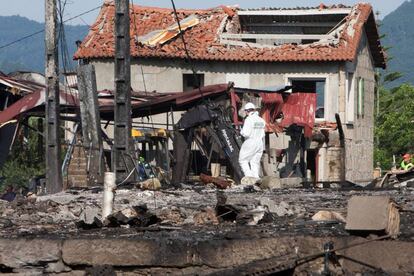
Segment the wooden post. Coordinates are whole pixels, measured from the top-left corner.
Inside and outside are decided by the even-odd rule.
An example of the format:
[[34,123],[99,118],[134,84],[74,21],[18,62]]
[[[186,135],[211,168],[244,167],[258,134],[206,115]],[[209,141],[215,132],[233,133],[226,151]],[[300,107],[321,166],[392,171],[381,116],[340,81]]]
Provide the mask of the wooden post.
[[60,125],[60,104],[59,81],[58,72],[59,68],[58,63],[57,32],[57,23],[56,0],[46,0],[45,5],[45,31],[46,61],[45,71],[46,81],[46,165],[46,185],[47,193],[53,194],[63,190],[63,186],[61,170],[61,152],[60,133],[59,129]]
[[[44,136],[43,136],[39,134],[37,136],[37,154],[39,154],[41,158],[40,157],[40,161],[44,161],[43,156],[42,154],[44,150]],[[39,133],[44,133],[44,122],[43,118],[36,118],[38,134]]]
[[78,67],[78,83],[80,103],[81,119],[82,127],[83,143],[89,163],[88,172],[88,186],[93,186],[103,183],[103,160],[102,155],[103,147],[101,133],[99,108],[97,92],[95,69],[93,65],[82,65]]
[[131,115],[131,92],[130,59],[130,27],[129,4],[129,0],[115,0],[116,7],[115,16],[115,114],[114,143],[113,156],[112,160],[117,182],[122,181],[132,167],[127,165],[131,163],[129,157],[124,154],[126,153],[130,154],[132,151],[132,143],[131,130],[132,126]]
[[335,117],[339,134],[340,143],[341,151],[341,173],[340,180],[342,184],[345,184],[346,180],[346,151],[345,136],[343,128],[341,121],[340,116],[337,112],[335,115]]

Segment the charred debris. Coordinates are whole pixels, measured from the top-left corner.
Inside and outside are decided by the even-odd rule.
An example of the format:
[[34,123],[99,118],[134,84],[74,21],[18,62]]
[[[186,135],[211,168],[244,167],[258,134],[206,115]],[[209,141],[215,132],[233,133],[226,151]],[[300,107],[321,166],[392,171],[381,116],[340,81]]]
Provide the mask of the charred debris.
[[[111,155],[114,141],[105,133],[114,119],[114,96],[112,91],[94,91],[94,84],[83,84],[94,77],[84,78],[80,75],[78,84],[72,86],[70,92],[60,91],[62,116],[71,129],[62,169],[66,191],[50,196],[43,181],[39,179],[25,197],[18,195],[9,203],[1,201],[1,236],[17,239],[23,236],[43,238],[49,236],[71,240],[77,237],[88,237],[97,240],[130,237],[137,239],[163,240],[162,235],[183,237],[191,233],[190,241],[176,240],[182,246],[191,246],[185,250],[202,250],[195,245],[213,235],[215,241],[230,239],[241,243],[247,237],[259,243],[265,239],[277,239],[282,243],[304,251],[262,255],[263,251],[252,250],[252,258],[231,258],[230,266],[218,260],[215,268],[205,268],[198,270],[205,274],[224,273],[236,275],[242,272],[268,275],[272,272],[317,271],[322,267],[329,273],[341,273],[345,271],[380,271],[371,264],[381,266],[377,260],[367,260],[356,251],[345,251],[349,247],[361,247],[365,241],[378,245],[381,239],[394,239],[410,243],[413,235],[412,223],[413,201],[408,172],[393,177],[389,174],[383,179],[366,186],[341,179],[325,182],[315,181],[303,158],[309,144],[336,137],[338,142],[328,142],[341,149],[344,142],[339,115],[336,123],[322,125],[315,123],[315,95],[308,93],[290,93],[291,86],[283,86],[272,91],[237,88],[232,83],[206,86],[188,92],[164,93],[131,91],[131,116],[136,119],[163,114],[167,123],[159,128],[150,123],[132,128],[131,135],[134,152],[122,154],[126,170],[122,179],[116,181],[114,173],[104,173],[112,169]],[[241,182],[243,177],[237,157],[242,142],[238,130],[241,124],[239,111],[244,102],[255,102],[261,106],[261,113],[267,121],[266,141],[273,135],[288,135],[290,139],[289,147],[280,151],[266,153],[262,161],[262,178],[257,182]],[[12,101],[0,115],[1,122],[6,123],[0,130],[12,131],[7,144],[19,141],[14,139],[24,126],[21,122],[27,116],[43,117],[44,113],[44,85],[7,76],[0,76],[4,91]],[[5,262],[3,271],[54,271],[58,273],[74,271],[106,271],[121,272],[127,267],[143,274],[141,262],[108,260],[102,261],[108,266],[102,267],[95,261],[81,261],[73,259],[75,244],[63,248],[63,258],[51,261],[25,260],[21,263]],[[165,263],[146,263],[142,265],[157,268],[161,273],[174,272],[193,274],[203,262],[183,265],[179,263],[162,268],[175,255],[166,247],[163,252]],[[298,242],[283,240],[292,235],[311,239]],[[93,66],[84,66],[78,71],[89,70],[93,73]],[[347,261],[339,266],[332,258]],[[408,265],[398,260],[403,269],[409,271]],[[209,246],[221,247],[226,245],[212,242]],[[348,244],[342,239],[356,238]],[[401,271],[391,267],[384,267],[390,271]],[[183,113],[178,119],[175,112]],[[356,265],[359,261],[370,262]]]
[[[275,151],[266,151],[262,161],[263,169],[263,186],[282,185],[296,182],[297,186],[315,186],[311,172],[304,159],[307,146],[313,141],[320,143],[329,139],[329,132],[340,133],[341,122],[338,116],[338,123],[315,125],[315,115],[316,95],[309,93],[290,93],[291,86],[282,86],[272,91],[241,88],[234,87],[233,83],[206,86],[187,92],[161,93],[154,92],[148,93],[131,91],[131,118],[137,121],[131,131],[130,139],[134,149],[131,153],[124,153],[122,158],[127,166],[123,179],[118,179],[117,184],[139,183],[155,177],[164,185],[171,186],[192,182],[196,179],[205,183],[212,183],[220,189],[225,189],[239,184],[243,176],[238,160],[238,155],[242,142],[239,130],[242,125],[242,115],[239,111],[245,102],[254,102],[261,106],[260,114],[266,119],[266,149],[270,148],[269,141],[271,136],[288,135],[290,139],[289,147]],[[104,172],[112,170],[111,154],[114,150],[114,141],[109,137],[114,118],[114,103],[115,99],[113,91],[96,91],[96,85],[90,83],[95,77],[79,75],[81,82],[72,86],[68,91],[60,90],[61,108],[61,117],[64,121],[63,131],[67,142],[64,146],[66,152],[61,170],[64,175],[66,188],[96,187],[103,184]],[[44,115],[45,95],[44,85],[31,81],[25,81],[7,76],[1,76],[5,108],[0,114],[1,127],[5,155],[17,136],[28,128],[25,122],[29,116],[40,118]],[[165,117],[166,124],[151,123],[151,117],[159,115]],[[352,186],[357,184],[342,182],[338,179],[329,184],[340,186]],[[340,149],[343,139],[339,133],[337,142],[330,141]],[[93,66],[83,65],[79,71],[89,70],[93,74]],[[141,118],[147,118],[148,123],[139,124]],[[42,135],[41,130],[28,129]],[[324,131],[320,131],[318,127],[323,127]],[[177,119],[177,112],[182,113]]]

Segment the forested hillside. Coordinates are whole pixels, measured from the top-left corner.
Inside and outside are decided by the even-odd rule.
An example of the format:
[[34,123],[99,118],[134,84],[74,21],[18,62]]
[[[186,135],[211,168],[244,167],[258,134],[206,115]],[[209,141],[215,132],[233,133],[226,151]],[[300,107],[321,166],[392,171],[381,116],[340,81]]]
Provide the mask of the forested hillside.
[[[44,31],[38,34],[14,44],[8,47],[0,48],[0,70],[6,73],[18,70],[27,70],[40,72],[44,72]],[[36,22],[20,16],[0,16],[0,47],[26,36],[42,30],[44,29],[44,24]],[[75,41],[84,39],[88,31],[88,26],[69,26],[71,25],[65,27],[65,32],[68,50],[70,55],[72,55],[76,49]]]
[[395,86],[402,83],[413,83],[414,79],[414,34],[414,1],[406,1],[399,7],[384,18],[381,23],[380,31],[384,36],[381,44],[387,48],[390,47],[387,52],[390,58],[387,70],[391,72],[401,72],[403,76],[389,85]]

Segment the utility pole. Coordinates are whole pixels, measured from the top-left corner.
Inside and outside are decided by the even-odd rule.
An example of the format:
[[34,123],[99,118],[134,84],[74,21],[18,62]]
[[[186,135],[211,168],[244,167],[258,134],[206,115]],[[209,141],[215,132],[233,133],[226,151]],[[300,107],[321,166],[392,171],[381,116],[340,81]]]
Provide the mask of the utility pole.
[[125,178],[129,170],[134,168],[127,164],[131,164],[130,157],[124,153],[130,154],[132,151],[132,145],[131,130],[132,126],[131,115],[131,84],[130,61],[130,27],[129,4],[129,0],[115,0],[116,7],[115,18],[115,113],[114,145],[112,162],[112,166],[115,173],[116,181],[119,182]]
[[103,150],[101,130],[98,98],[95,69],[94,65],[87,64],[79,66],[77,74],[78,78],[78,89],[79,93],[83,140],[84,147],[87,151],[88,161],[88,186],[95,186],[98,184],[103,184],[104,177],[103,172],[104,168],[103,159]]
[[60,95],[59,91],[58,62],[57,31],[57,21],[56,0],[45,0],[45,35],[46,57],[45,71],[46,81],[46,185],[47,193],[51,194],[59,192],[63,190],[62,176],[61,171],[61,148],[59,126],[60,128]]

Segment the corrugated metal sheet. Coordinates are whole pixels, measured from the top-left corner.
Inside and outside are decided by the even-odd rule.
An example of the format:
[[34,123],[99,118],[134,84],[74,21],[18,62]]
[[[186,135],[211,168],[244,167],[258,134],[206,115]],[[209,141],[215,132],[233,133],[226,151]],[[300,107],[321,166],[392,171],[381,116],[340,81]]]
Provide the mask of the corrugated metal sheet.
[[[131,110],[133,118],[163,113],[171,111],[184,111],[206,99],[213,99],[226,95],[236,110],[240,100],[237,94],[247,93],[245,91],[259,95],[262,99],[263,104],[262,111],[262,117],[267,121],[267,131],[272,132],[281,132],[284,128],[294,124],[305,127],[305,137],[311,136],[315,118],[316,98],[316,93],[296,93],[290,94],[285,97],[278,93],[268,93],[267,91],[255,90],[249,90],[236,88],[230,89],[227,83],[207,86],[187,92],[167,93],[169,94],[157,93],[132,92]],[[18,119],[22,116],[29,112],[35,112],[38,114],[44,112],[45,96],[45,90],[44,88],[24,97],[0,113],[0,125],[14,119]],[[112,120],[114,112],[114,94],[110,91],[106,90],[99,92],[98,97],[99,105],[102,119],[107,120]],[[79,106],[79,99],[77,93],[68,93],[61,90],[60,98],[62,113],[75,113]],[[283,111],[284,118],[280,124],[277,124],[276,120]],[[233,118],[237,126],[238,119],[235,114]]]
[[4,76],[0,76],[0,84],[1,84],[5,86],[7,91],[13,94],[18,95],[22,94],[23,95],[27,94],[32,93],[39,89],[44,88],[45,87],[41,85],[30,81],[22,80],[18,80],[10,77]]
[[[21,115],[32,110],[45,104],[46,92],[44,88],[37,91],[22,98],[0,113],[0,125],[17,118]],[[79,106],[79,100],[77,94],[72,94],[61,91],[60,94],[60,100],[61,106],[66,107],[64,106],[71,107]]]
[[287,127],[294,124],[304,127],[305,131],[305,137],[312,137],[312,130],[314,126],[315,120],[316,98],[316,93],[292,93],[287,99],[282,108],[282,110],[284,117],[280,125],[283,127]]
[[[188,92],[166,93],[156,93],[132,92],[131,108],[133,117],[139,117],[168,112],[172,109],[177,111],[186,109],[189,104],[193,104],[205,97],[211,97],[218,94],[226,94],[228,89],[228,84],[220,84],[203,87],[200,92],[198,89]],[[39,112],[44,112],[45,96],[45,89],[43,88],[22,98],[0,113],[0,125],[5,123],[35,109]],[[103,119],[113,119],[114,103],[114,95],[110,90],[100,91],[98,97],[99,105],[101,113]],[[61,107],[66,109],[68,113],[79,108],[79,99],[77,93],[68,93],[60,90],[60,99]]]
[[280,113],[281,113],[284,102],[282,95],[280,94],[272,93],[274,94],[265,93],[261,93],[260,95],[262,99],[263,104],[262,111],[262,117],[266,122],[266,131],[269,132],[281,132],[282,130],[275,122]]

